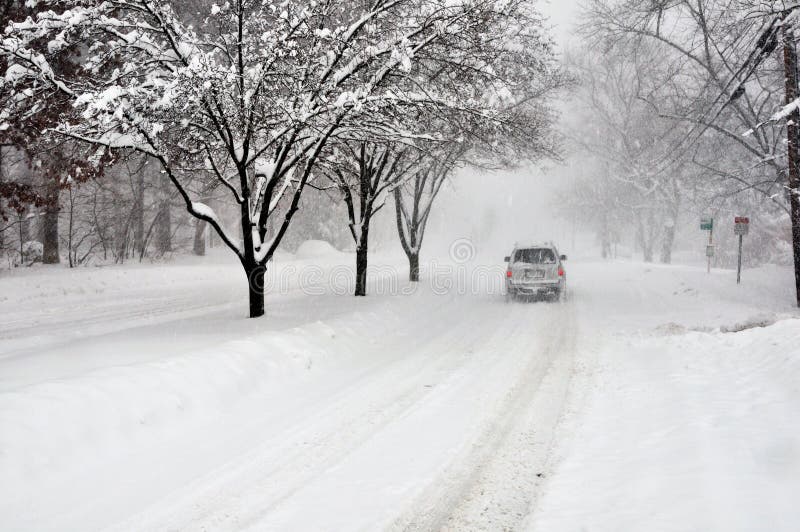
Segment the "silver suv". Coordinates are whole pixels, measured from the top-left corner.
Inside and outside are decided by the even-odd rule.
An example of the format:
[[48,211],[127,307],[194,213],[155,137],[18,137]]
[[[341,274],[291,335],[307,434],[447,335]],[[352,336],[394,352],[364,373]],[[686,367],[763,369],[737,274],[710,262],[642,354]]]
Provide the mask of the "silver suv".
[[523,245],[516,244],[510,255],[504,259],[508,264],[506,274],[506,299],[512,300],[522,296],[540,297],[555,300],[566,296],[566,272],[562,263],[568,258],[559,254],[555,246],[551,243]]

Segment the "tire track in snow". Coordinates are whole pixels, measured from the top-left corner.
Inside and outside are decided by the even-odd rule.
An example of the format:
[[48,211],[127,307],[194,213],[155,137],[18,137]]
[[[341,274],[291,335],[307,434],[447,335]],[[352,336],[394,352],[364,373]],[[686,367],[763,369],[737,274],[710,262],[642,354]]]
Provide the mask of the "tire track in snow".
[[[313,395],[313,401],[294,394],[287,405],[280,405],[280,397],[258,395],[250,397],[230,411],[210,417],[201,425],[192,421],[185,426],[185,435],[170,439],[144,439],[136,447],[96,460],[81,462],[81,481],[76,488],[70,472],[51,477],[46,486],[32,486],[37,495],[27,499],[34,500],[44,497],[44,493],[63,493],[57,496],[58,504],[49,507],[50,513],[30,512],[19,517],[37,523],[38,530],[93,529],[108,526],[166,498],[175,493],[218,476],[224,477],[228,468],[251,456],[264,455],[264,447],[274,446],[278,450],[285,449],[286,457],[278,457],[273,463],[280,464],[296,450],[291,447],[296,441],[283,442],[281,438],[292,436],[294,431],[320,429],[319,425],[308,427],[307,420],[332,414],[328,404],[359,389],[359,381],[371,374],[380,374],[388,362],[377,353],[372,363],[352,368],[352,361],[344,360],[341,374],[345,374],[346,380],[320,373],[321,394],[307,383],[297,382]],[[394,333],[397,320],[413,328],[421,327],[424,333],[419,335],[423,342],[440,336],[440,331],[423,328],[431,319],[430,313],[442,313],[447,319],[451,316],[441,308],[447,303],[445,297],[429,301],[424,312],[406,312],[416,301],[409,299],[391,303],[378,299],[350,311],[342,309],[344,316],[333,323],[347,328],[357,315],[378,320],[376,326],[362,334],[359,343],[363,348],[374,349],[376,339],[386,336],[388,342],[406,345],[413,351],[420,341]],[[137,471],[122,483],[113,474],[117,470]],[[285,406],[301,410],[292,411],[289,419],[281,419]],[[135,490],[135,484],[152,486],[147,491]],[[454,318],[441,320],[445,328]],[[360,316],[354,322],[361,323],[366,318]],[[362,357],[361,362],[369,362],[371,357]],[[172,509],[167,508],[165,515],[173,514]],[[141,528],[128,526],[122,528],[128,530]]]
[[[430,337],[419,343],[404,341],[394,349],[396,356],[366,372],[344,389],[337,389],[332,395],[324,395],[305,410],[308,414],[297,426],[274,434],[248,453],[204,476],[186,490],[172,496],[150,512],[146,510],[141,517],[124,525],[119,529],[196,529],[207,527],[214,529],[239,529],[254,524],[308,484],[354,452],[366,441],[425,400],[437,387],[425,385],[440,378],[449,379],[458,374],[472,374],[458,369],[472,361],[470,357],[441,355],[455,351],[469,352],[476,345],[491,341],[504,334],[505,308],[499,304],[491,314],[461,316],[435,308],[415,316],[411,324],[405,323],[404,328],[429,322],[432,314],[448,316]],[[486,330],[495,332],[487,338]]]
[[[539,306],[532,308],[518,307],[519,315],[510,318],[507,311],[498,322],[483,319],[481,325],[485,335],[471,362],[461,367],[431,393],[403,413],[361,445],[357,452],[346,457],[313,485],[304,486],[301,493],[259,520],[252,522],[249,530],[324,529],[368,530],[392,525],[396,517],[393,508],[401,509],[425,490],[433,478],[435,493],[453,494],[452,468],[447,469],[446,463],[457,463],[459,470],[473,471],[472,463],[464,465],[464,459],[471,456],[471,443],[485,434],[483,424],[473,421],[477,416],[483,421],[498,414],[498,408],[484,408],[485,404],[497,398],[505,398],[507,385],[527,362],[534,364],[543,362],[531,362],[530,346],[536,343],[536,332],[547,331],[558,319],[543,312],[552,308]],[[523,338],[528,353],[512,350]],[[542,318],[541,329],[531,326],[530,317]],[[475,307],[472,312],[480,312],[480,307]],[[509,342],[518,337],[518,342]]]
[[[552,322],[543,324],[541,332],[556,329],[541,350],[530,352],[517,380],[488,420],[479,438],[446,471],[390,528],[409,531],[426,530],[516,530],[524,523],[534,504],[537,491],[548,471],[548,460],[554,441],[556,427],[563,414],[574,360],[576,329],[575,309],[567,302],[559,306]],[[509,351],[516,350],[525,351],[530,338],[518,330],[504,347]]]
[[[330,489],[331,474],[365,460],[378,445],[388,464],[407,451],[390,440],[393,433],[411,441],[419,437],[420,421],[444,419],[453,414],[468,419],[453,425],[456,435],[445,433],[454,449],[468,447],[482,427],[470,417],[490,417],[500,409],[482,407],[483,402],[508,404],[506,387],[519,378],[516,372],[532,362],[541,335],[547,342],[550,329],[559,329],[560,312],[557,305],[507,305],[482,300],[433,298],[410,302],[399,311],[396,306],[369,306],[376,320],[391,322],[380,332],[368,332],[352,349],[374,352],[374,363],[365,368],[343,368],[343,373],[308,387],[313,397],[294,394],[286,404],[250,400],[247,413],[233,412],[229,422],[211,419],[204,431],[188,433],[180,442],[153,442],[153,449],[141,449],[136,456],[120,458],[142,466],[125,468],[139,473],[116,486],[114,493],[96,493],[89,504],[75,500],[69,515],[53,515],[52,529],[69,528],[69,523],[88,525],[80,512],[103,515],[91,523],[117,524],[120,530],[189,529],[237,530],[248,526],[261,531],[270,520],[289,517],[289,528],[302,528],[309,518],[301,513],[286,512],[287,507],[310,509],[308,494],[325,486],[334,498],[340,485]],[[421,477],[405,477],[403,471],[392,471],[400,477],[384,476],[389,482],[416,482],[413,492],[402,496],[392,508],[401,508],[425,487],[429,474],[426,470]],[[152,485],[149,495],[125,498],[126,486]],[[452,455],[443,453],[429,471],[434,475]],[[371,514],[369,524],[389,524],[394,516],[378,519]],[[94,485],[114,485],[113,479],[103,479]],[[367,491],[365,504],[375,506]],[[259,417],[248,417],[260,409],[264,409]]]

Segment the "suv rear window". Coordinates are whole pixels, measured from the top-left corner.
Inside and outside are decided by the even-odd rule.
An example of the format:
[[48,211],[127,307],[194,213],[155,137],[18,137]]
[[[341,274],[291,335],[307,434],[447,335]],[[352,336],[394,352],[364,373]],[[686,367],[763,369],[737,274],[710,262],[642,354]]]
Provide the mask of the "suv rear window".
[[552,249],[546,248],[530,248],[526,249],[517,249],[514,256],[514,262],[520,262],[534,264],[555,264],[556,260],[556,256]]

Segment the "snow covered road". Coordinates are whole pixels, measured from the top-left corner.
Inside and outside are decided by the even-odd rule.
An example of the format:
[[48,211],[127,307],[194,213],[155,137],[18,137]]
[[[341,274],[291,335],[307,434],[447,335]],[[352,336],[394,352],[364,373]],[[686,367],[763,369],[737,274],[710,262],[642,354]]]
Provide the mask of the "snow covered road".
[[[741,478],[734,472],[720,473],[729,458],[766,444],[768,460],[744,467],[745,478],[755,479],[761,498],[750,504],[722,490],[723,509],[735,503],[751,524],[766,518],[773,526],[796,516],[778,495],[799,486],[794,470],[800,462],[800,440],[797,436],[799,332],[789,298],[780,296],[780,282],[766,272],[739,291],[730,290],[728,271],[707,278],[699,269],[650,267],[627,263],[586,263],[571,267],[572,298],[563,304],[505,304],[501,296],[484,293],[436,295],[425,287],[409,295],[382,295],[359,299],[333,294],[307,295],[296,289],[269,295],[266,320],[242,320],[239,272],[221,265],[85,270],[50,286],[49,276],[2,279],[0,351],[0,528],[11,530],[517,530],[642,529],[660,500],[681,497],[675,486],[704,484],[693,500],[715,497],[718,479],[735,486]],[[732,368],[742,361],[767,370],[754,376],[740,392],[751,397],[772,386],[767,417],[764,409],[739,409],[737,416],[715,417],[701,406],[677,410],[698,420],[715,418],[724,429],[704,432],[706,453],[695,454],[694,467],[681,467],[680,448],[697,436],[697,423],[676,431],[675,409],[655,409],[680,393],[685,403],[731,404],[739,391],[724,388],[725,378],[707,379],[721,359]],[[679,504],[647,530],[730,530],[702,518],[710,504]],[[751,344],[774,329],[781,333],[775,347],[743,359],[734,340],[722,358],[697,358],[736,337]],[[769,441],[724,445],[740,429],[762,437],[761,427],[781,421]],[[719,327],[747,326],[760,320],[778,324],[742,333],[723,333]],[[675,379],[689,353],[702,369]],[[103,293],[86,295],[75,286],[107,286]],[[654,411],[666,423],[642,421]],[[633,510],[622,500],[639,493]],[[714,469],[701,465],[718,455]],[[36,311],[46,298],[50,312]]]
[[[318,297],[295,326],[272,333],[247,329],[252,321],[220,317],[229,307],[211,296],[210,319],[224,326],[214,345],[200,348],[190,333],[199,316],[186,314],[181,304],[166,323],[140,324],[150,317],[136,304],[110,313],[108,297],[63,316],[50,327],[46,351],[30,347],[14,350],[25,334],[8,327],[12,349],[4,353],[2,421],[22,434],[7,433],[3,465],[9,473],[3,514],[16,529],[99,529],[115,525],[122,529],[286,529],[297,523],[312,529],[370,528],[377,525],[414,527],[447,522],[455,493],[464,498],[491,480],[480,476],[497,465],[496,454],[530,454],[520,486],[535,482],[546,457],[566,386],[552,389],[556,408],[547,410],[548,432],[532,437],[530,423],[545,419],[530,409],[545,377],[558,372],[558,383],[567,383],[573,354],[574,310],[572,305],[506,305],[500,296],[437,296],[423,291],[414,295],[356,300],[331,295]],[[291,315],[295,304],[309,305],[309,296],[294,293],[274,298],[275,311]],[[56,333],[73,330],[77,319],[86,320],[82,336],[66,335],[62,345],[54,345]],[[166,337],[170,329],[175,352],[145,348]],[[530,499],[522,498],[511,526],[523,518]],[[121,321],[141,318],[125,335]],[[472,519],[465,504],[461,519]],[[497,504],[506,504],[505,495],[499,492]],[[98,335],[90,327],[108,327]],[[119,355],[110,350],[125,345]],[[54,396],[64,399],[51,406]]]

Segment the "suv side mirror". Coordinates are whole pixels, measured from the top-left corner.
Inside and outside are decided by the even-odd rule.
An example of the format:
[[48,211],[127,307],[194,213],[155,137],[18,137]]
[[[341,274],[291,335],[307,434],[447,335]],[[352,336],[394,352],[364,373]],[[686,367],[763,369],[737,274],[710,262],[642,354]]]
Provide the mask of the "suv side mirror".
[[505,256],[504,258],[504,262],[509,262],[510,260],[510,256]]
[[566,261],[567,260],[567,256],[565,255],[560,255],[559,259],[562,261]]

